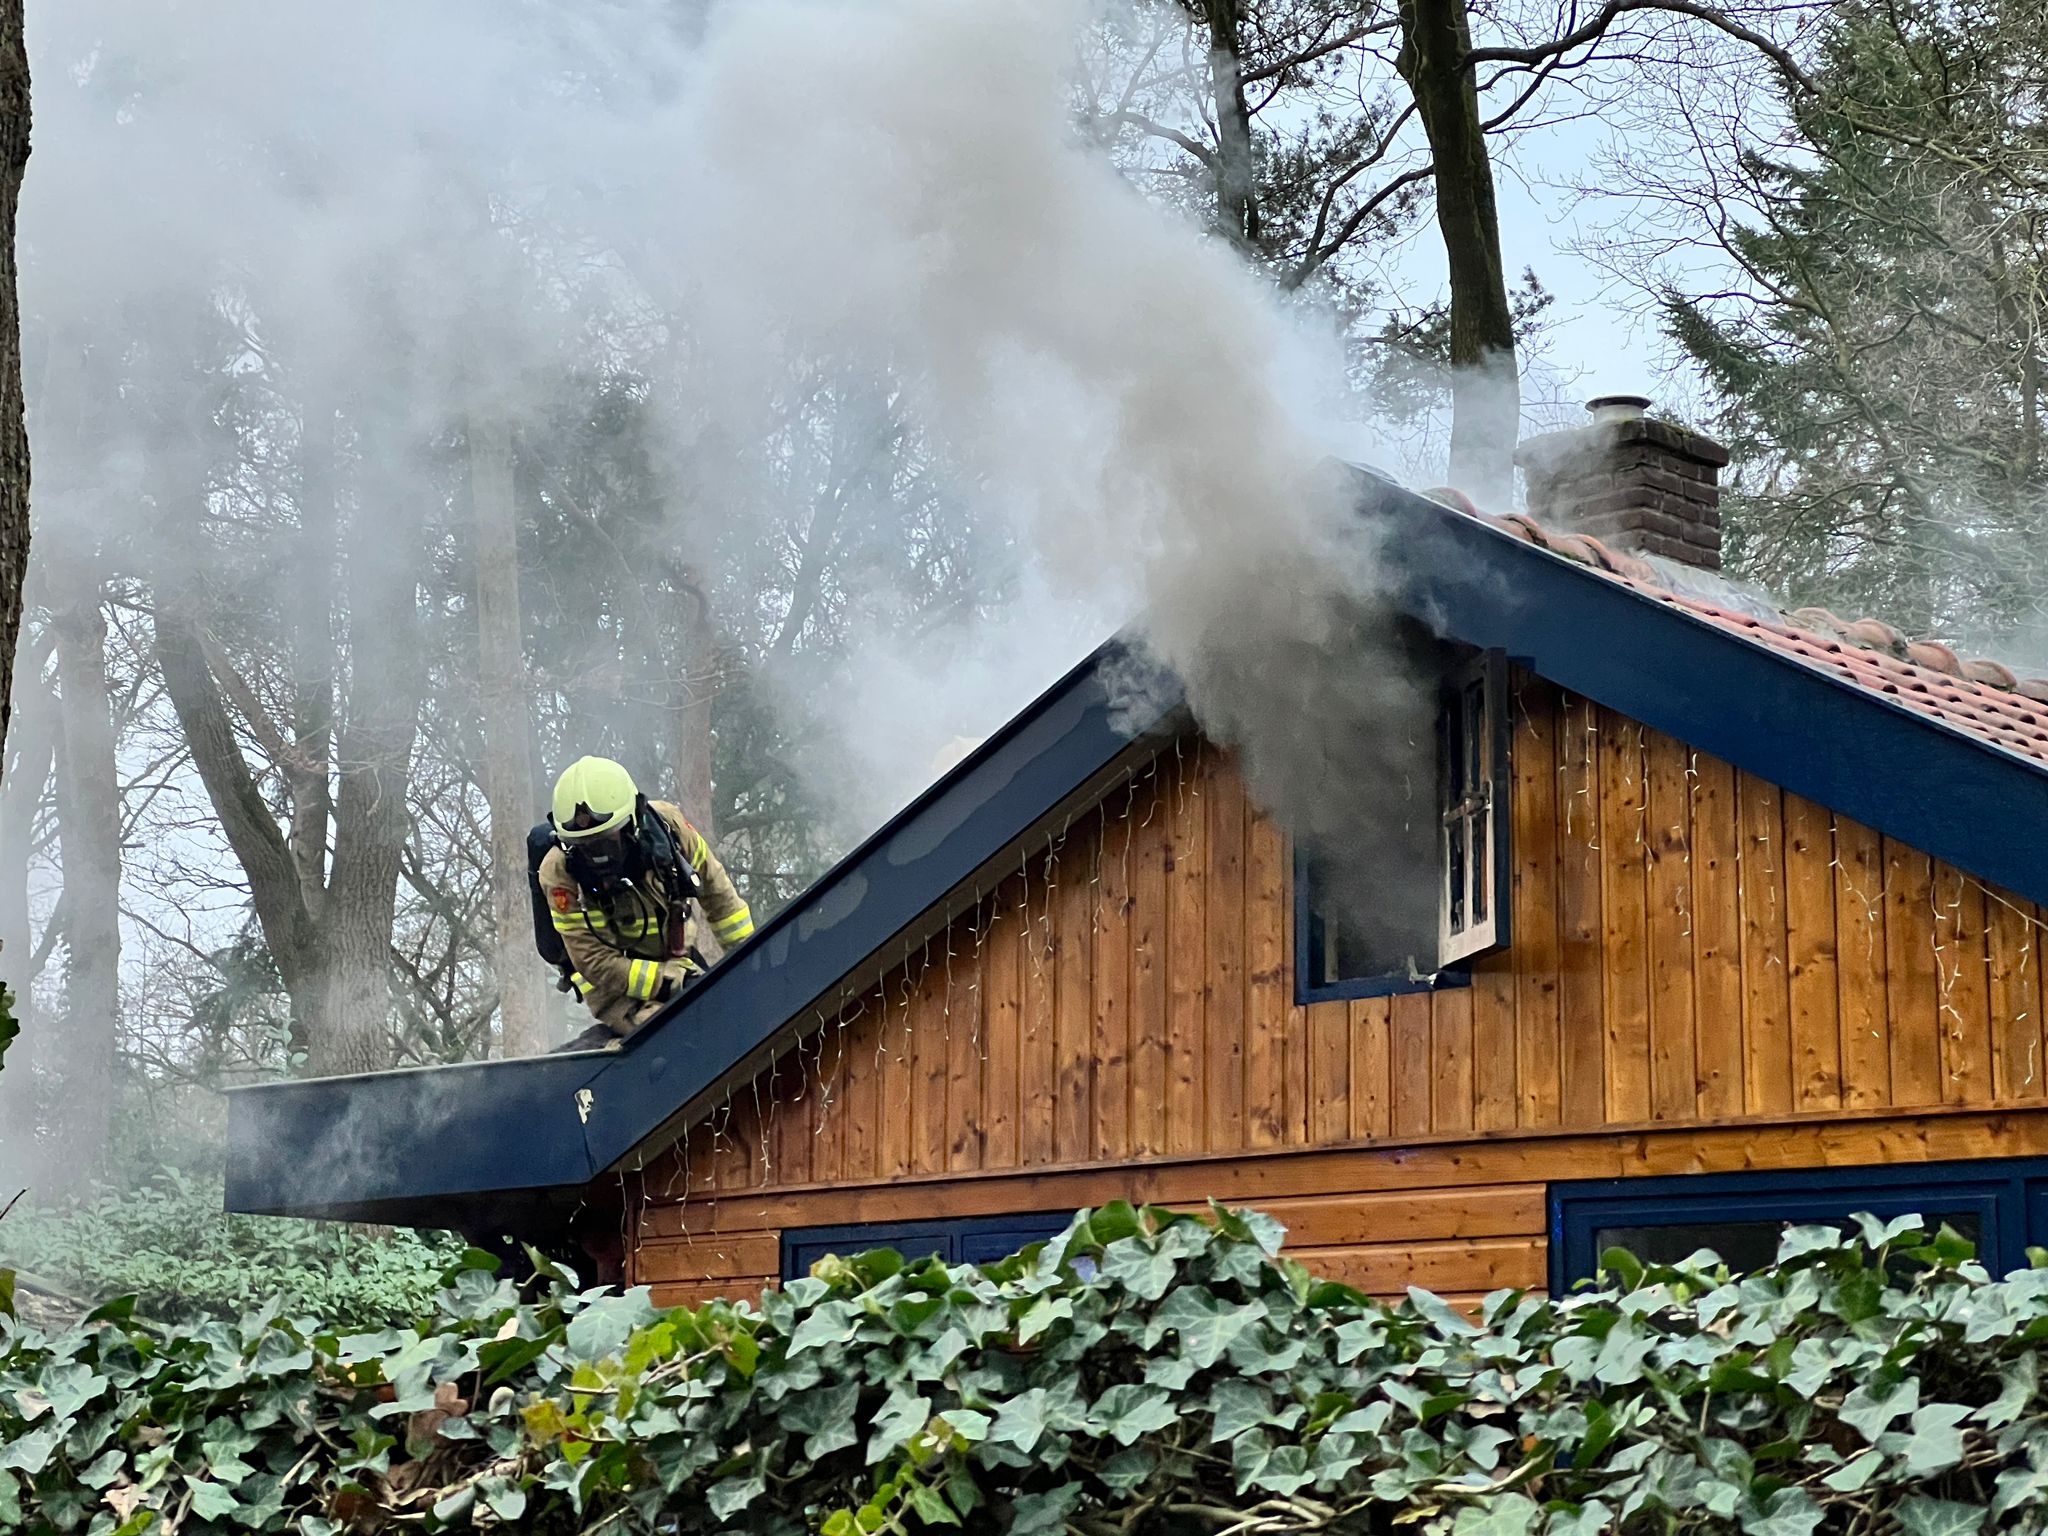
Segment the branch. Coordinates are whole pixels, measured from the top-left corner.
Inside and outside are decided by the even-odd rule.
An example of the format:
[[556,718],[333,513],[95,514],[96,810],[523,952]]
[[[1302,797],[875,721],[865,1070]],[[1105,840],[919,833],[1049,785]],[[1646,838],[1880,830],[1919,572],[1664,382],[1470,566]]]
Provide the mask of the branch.
[[156,615],[156,648],[158,661],[175,714],[188,743],[192,759],[232,849],[249,882],[252,902],[271,953],[287,983],[304,980],[311,951],[317,939],[301,894],[297,869],[284,836],[250,773],[205,656],[196,626],[167,608]]
[[1214,152],[1182,132],[1162,124],[1142,114],[1121,109],[1102,120],[1109,124],[1135,126],[1148,135],[1164,139],[1176,144],[1207,167],[1213,169],[1215,162]]
[[1466,70],[1490,61],[1533,65],[1601,39],[1613,22],[1626,12],[1657,11],[1690,17],[1703,22],[1752,47],[1774,61],[1787,78],[1809,94],[1818,94],[1814,83],[1790,52],[1776,41],[1737,22],[1714,7],[1691,0],[1608,0],[1593,18],[1559,39],[1526,48],[1498,46],[1468,49],[1460,66]]

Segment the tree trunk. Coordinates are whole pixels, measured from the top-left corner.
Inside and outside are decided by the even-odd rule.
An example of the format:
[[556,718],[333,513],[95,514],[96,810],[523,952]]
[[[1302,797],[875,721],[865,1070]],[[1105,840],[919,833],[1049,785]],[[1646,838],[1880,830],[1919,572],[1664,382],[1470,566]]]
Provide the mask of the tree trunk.
[[536,1055],[547,1046],[544,978],[533,946],[525,836],[533,818],[534,788],[529,776],[532,746],[528,680],[523,651],[517,506],[510,435],[501,425],[479,414],[469,426],[470,474],[475,530],[479,659],[484,741],[484,787],[490,814],[494,939],[492,951],[500,1002],[504,1056]]
[[1412,94],[1433,154],[1437,218],[1446,252],[1450,284],[1453,417],[1449,478],[1483,505],[1505,509],[1513,490],[1513,450],[1519,433],[1519,393],[1512,314],[1507,295],[1494,182],[1475,80],[1465,61],[1471,40],[1465,0],[1400,0],[1404,43],[1397,64]]
[[307,1067],[316,1075],[380,1070],[390,1064],[390,951],[403,849],[409,826],[407,799],[412,752],[419,725],[421,621],[418,600],[418,572],[423,561],[423,527],[384,516],[346,541],[348,710],[339,739],[334,851],[330,878],[319,922],[324,967]]
[[712,709],[717,677],[716,637],[700,572],[684,569],[684,615],[675,670],[674,759],[678,801],[687,819],[710,841],[716,840],[716,815],[713,794]]
[[1237,246],[1249,253],[1256,252],[1260,236],[1260,217],[1256,196],[1256,167],[1250,120],[1244,93],[1241,64],[1241,0],[1204,0],[1203,12],[1209,34],[1212,102],[1218,140],[1215,165],[1218,225]]
[[31,100],[29,67],[24,35],[24,0],[0,0],[0,750],[4,745],[11,708],[13,660],[21,622],[29,540],[30,461],[24,413],[16,241],[17,214],[20,191],[30,151]]
[[[8,1070],[0,1072],[0,1169],[28,1170],[38,1121],[34,1089],[51,1046],[35,1003],[30,964],[34,950],[29,907],[29,872],[35,822],[51,776],[57,732],[57,703],[43,679],[41,657],[24,656],[15,677],[19,695],[4,778],[0,778],[0,979],[16,993],[16,1017],[23,1033],[8,1057]],[[12,1196],[14,1189],[0,1190],[0,1201]]]
[[81,1184],[100,1168],[106,1155],[118,1057],[120,931],[119,910],[121,811],[105,652],[107,628],[96,584],[75,583],[89,588],[55,616],[62,768],[58,775],[58,821],[66,916],[66,1004],[60,1049],[66,1111],[61,1131],[64,1176]]
[[300,442],[299,534],[291,568],[290,662],[292,675],[292,737],[298,759],[284,769],[291,805],[289,844],[306,910],[317,920],[324,900],[333,806],[331,778],[335,706],[335,662],[332,617],[338,522],[338,483],[335,459],[336,416],[332,408],[315,403],[304,411]]
[[159,592],[154,622],[156,660],[191,760],[251,891],[251,900],[266,946],[292,999],[295,1029],[303,1045],[309,1043],[317,1027],[313,1015],[316,978],[320,970],[321,935],[303,901],[298,872],[289,847],[249,769],[202,644],[197,625],[171,593]]

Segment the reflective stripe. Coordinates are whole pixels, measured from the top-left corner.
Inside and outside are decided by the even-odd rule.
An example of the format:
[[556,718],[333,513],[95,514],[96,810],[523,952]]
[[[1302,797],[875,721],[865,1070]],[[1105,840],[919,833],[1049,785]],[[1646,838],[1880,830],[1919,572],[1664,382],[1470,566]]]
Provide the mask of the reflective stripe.
[[737,911],[718,921],[714,926],[714,931],[721,942],[731,942],[751,936],[753,930],[750,909],[743,907]]
[[644,1000],[653,1000],[659,985],[661,971],[657,962],[647,960],[635,959],[629,962],[628,990],[631,996]]
[[573,931],[607,927],[605,916],[601,913],[576,911],[567,913],[551,913],[552,925],[559,931]]
[[594,990],[594,986],[578,971],[571,974],[571,980],[580,996],[587,998]]
[[696,836],[696,842],[691,854],[690,862],[696,872],[702,873],[709,858],[708,844],[699,832]]

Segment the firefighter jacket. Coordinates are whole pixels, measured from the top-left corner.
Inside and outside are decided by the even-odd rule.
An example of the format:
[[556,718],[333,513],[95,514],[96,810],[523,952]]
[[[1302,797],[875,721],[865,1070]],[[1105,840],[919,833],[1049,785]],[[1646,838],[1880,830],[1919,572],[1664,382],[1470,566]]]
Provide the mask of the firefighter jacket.
[[[603,899],[583,889],[570,873],[566,856],[559,846],[546,853],[537,876],[554,923],[574,968],[571,980],[591,1012],[616,1035],[629,1035],[664,1005],[663,983],[671,996],[699,971],[689,954],[703,934],[686,898],[673,896],[661,871],[652,871]],[[709,929],[723,947],[751,937],[753,927],[750,910],[705,839],[671,803],[652,800],[649,807],[664,820],[695,875]]]

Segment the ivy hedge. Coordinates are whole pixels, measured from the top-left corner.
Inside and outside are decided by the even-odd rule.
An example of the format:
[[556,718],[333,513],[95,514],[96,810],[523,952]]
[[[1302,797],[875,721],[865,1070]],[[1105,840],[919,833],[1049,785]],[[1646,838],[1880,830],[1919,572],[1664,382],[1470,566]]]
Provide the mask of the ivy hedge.
[[820,1532],[832,1536],[953,1526],[1016,1533],[1395,1531],[1461,1536],[1726,1530],[1780,1536],[1829,1531],[1945,1536],[2048,1525],[2048,1419],[2037,1355],[2048,1328],[2048,1269],[1992,1280],[1956,1236],[1904,1221],[1790,1231],[1772,1270],[1733,1278],[1708,1255],[1668,1268],[1612,1256],[1612,1288],[1556,1301],[1512,1290],[1489,1297],[1477,1322],[1421,1291],[1390,1308],[1278,1257],[1279,1228],[1259,1215],[1216,1210],[1210,1221],[1117,1205],[1079,1215],[1064,1236],[994,1266],[950,1268],[884,1253],[832,1260],[759,1304],[658,1310],[644,1293],[577,1292],[570,1276],[546,1266],[524,1292],[472,1253],[416,1325],[350,1334],[267,1310],[236,1325],[144,1326],[120,1303],[53,1337],[0,1319],[0,1526],[93,1533],[512,1529],[540,1532]]

